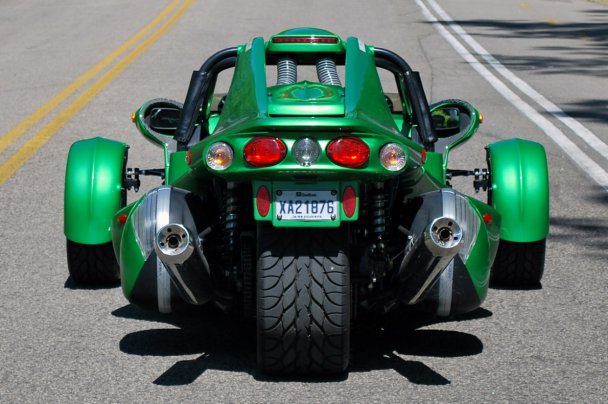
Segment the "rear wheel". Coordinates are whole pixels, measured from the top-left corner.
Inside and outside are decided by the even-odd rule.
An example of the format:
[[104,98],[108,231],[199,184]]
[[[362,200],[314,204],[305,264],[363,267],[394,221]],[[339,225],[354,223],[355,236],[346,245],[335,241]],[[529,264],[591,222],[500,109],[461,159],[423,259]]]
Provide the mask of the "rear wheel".
[[342,229],[277,229],[262,224],[258,233],[257,294],[257,327],[258,365],[264,372],[287,374],[338,373],[345,371],[349,360],[350,330],[350,284],[349,263],[346,253],[347,235]]
[[70,276],[74,282],[80,285],[114,285],[119,283],[119,267],[113,249],[112,242],[96,245],[87,245],[74,242],[67,240],[67,260]]
[[491,286],[496,287],[530,289],[539,288],[541,284],[542,275],[543,277],[546,246],[546,239],[535,242],[513,242],[500,240],[499,248],[491,272]]

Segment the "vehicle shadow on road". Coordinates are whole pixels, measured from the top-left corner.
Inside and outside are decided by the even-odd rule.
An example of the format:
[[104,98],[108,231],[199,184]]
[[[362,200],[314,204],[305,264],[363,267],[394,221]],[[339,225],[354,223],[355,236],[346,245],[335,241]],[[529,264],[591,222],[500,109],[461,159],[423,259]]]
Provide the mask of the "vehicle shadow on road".
[[[256,368],[256,336],[255,323],[250,320],[236,319],[227,316],[210,306],[191,313],[164,315],[148,312],[130,304],[111,312],[116,317],[166,323],[173,327],[142,330],[124,335],[119,344],[120,350],[126,354],[142,356],[197,356],[178,361],[154,380],[154,384],[166,386],[186,385],[192,383],[209,369],[249,373],[254,379],[264,382],[287,382],[292,381],[318,383],[337,382],[347,380],[349,373],[391,369],[412,383],[422,385],[445,385],[451,382],[419,360],[406,360],[401,356],[455,357],[476,355],[482,352],[483,344],[475,335],[454,331],[417,329],[425,325],[436,324],[441,321],[408,321],[409,325],[392,327],[387,331],[386,324],[381,321],[361,327],[355,327],[352,332],[351,364],[348,373],[332,377],[276,377],[263,374]],[[479,309],[469,314],[453,320],[460,321],[492,316],[490,311]]]
[[66,280],[64,284],[64,289],[77,290],[92,290],[111,289],[120,287],[120,282],[117,282],[109,284],[94,284],[84,285],[76,283],[70,275]]
[[353,334],[353,352],[351,362],[351,371],[369,371],[381,369],[390,369],[394,370],[412,383],[422,385],[450,385],[450,381],[421,361],[407,360],[402,357],[424,357],[447,358],[479,355],[483,350],[483,343],[479,338],[473,335],[457,331],[430,329],[421,329],[425,326],[453,321],[464,321],[489,317],[493,314],[486,309],[480,308],[473,312],[450,319],[431,319],[427,317],[414,317],[406,312],[399,312],[386,322],[381,322],[362,329],[357,329]]

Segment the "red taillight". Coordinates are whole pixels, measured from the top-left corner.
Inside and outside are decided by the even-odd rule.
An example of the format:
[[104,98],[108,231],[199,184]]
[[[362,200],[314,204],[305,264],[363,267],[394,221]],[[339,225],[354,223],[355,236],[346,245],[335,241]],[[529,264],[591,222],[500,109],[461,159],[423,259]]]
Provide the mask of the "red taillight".
[[286,154],[287,149],[285,145],[280,139],[272,137],[257,137],[248,142],[244,148],[244,157],[246,162],[256,167],[264,167],[276,164],[283,160]]
[[268,189],[264,186],[259,186],[256,196],[256,207],[258,212],[261,217],[266,217],[270,209],[270,195]]
[[338,38],[334,37],[316,37],[312,36],[310,37],[274,37],[272,40],[273,43],[297,43],[318,44],[334,44],[338,43]]
[[355,168],[363,166],[368,161],[370,153],[369,147],[361,140],[357,138],[352,138],[340,138],[332,140],[327,147],[327,155],[336,164],[351,168]]
[[347,186],[344,190],[342,198],[342,206],[344,213],[346,217],[350,218],[354,215],[356,208],[356,195],[353,187]]

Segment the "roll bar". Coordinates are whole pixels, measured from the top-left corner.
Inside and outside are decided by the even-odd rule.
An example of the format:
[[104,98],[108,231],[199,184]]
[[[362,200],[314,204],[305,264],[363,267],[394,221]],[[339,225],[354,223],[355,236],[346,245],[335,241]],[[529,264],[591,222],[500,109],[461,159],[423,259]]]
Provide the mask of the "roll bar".
[[[419,73],[412,70],[408,63],[400,56],[389,50],[381,48],[374,48],[374,53],[377,66],[387,69],[393,73],[398,83],[402,79],[406,86],[415,121],[418,123],[418,129],[422,139],[423,145],[430,150],[434,150],[434,144],[437,140],[430,114],[429,106],[421,81]],[[400,95],[403,99],[407,96],[402,93],[401,87],[399,88]]]
[[[184,149],[193,135],[195,126],[199,118],[201,107],[206,105],[212,91],[212,85],[220,72],[236,65],[238,47],[231,47],[217,52],[207,59],[200,69],[193,72],[191,78],[183,108],[175,134],[175,139],[178,144],[178,149]],[[405,84],[408,95],[403,93],[401,86],[398,86],[401,98],[408,100],[424,146],[431,150],[437,140],[432,123],[427,99],[418,72],[412,70],[405,60],[395,53],[384,48],[374,48],[375,61],[377,66],[391,71],[399,84],[402,80]]]
[[178,148],[180,149],[187,145],[191,138],[194,132],[194,128],[197,121],[201,105],[205,105],[209,96],[210,87],[210,83],[214,82],[217,74],[224,70],[235,66],[236,62],[238,47],[231,47],[217,52],[206,60],[199,70],[193,72],[191,78],[183,108],[175,134],[175,139],[178,143]]

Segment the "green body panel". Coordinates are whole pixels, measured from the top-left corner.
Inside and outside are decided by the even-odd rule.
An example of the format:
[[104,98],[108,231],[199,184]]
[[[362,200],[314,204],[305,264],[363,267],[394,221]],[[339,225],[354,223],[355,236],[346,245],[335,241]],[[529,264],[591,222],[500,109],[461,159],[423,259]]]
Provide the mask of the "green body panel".
[[263,38],[259,37],[253,39],[251,43],[244,47],[239,47],[239,56],[229,91],[226,96],[225,104],[214,134],[228,129],[241,126],[245,122],[268,116],[268,100],[266,80],[265,49]]
[[404,121],[403,116],[395,114],[393,114],[393,120],[395,124],[399,131],[402,131]]
[[400,135],[401,133],[396,125],[385,99],[374,58],[373,51],[356,38],[351,37],[346,40],[347,53],[345,62],[347,67],[345,81],[345,103],[346,117],[355,118],[365,123],[371,131],[378,131]]
[[135,202],[117,211],[113,217],[111,223],[111,232],[112,242],[114,250],[116,257],[120,257],[120,247],[122,240],[124,223],[122,226],[118,221],[118,217],[123,214],[129,216],[134,206],[139,202]]
[[128,299],[131,295],[132,291],[145,263],[146,259],[143,255],[137,242],[137,237],[133,228],[131,212],[143,201],[143,198],[135,203],[120,211],[118,214],[124,213],[128,215],[126,223],[123,225],[118,224],[116,219],[113,222],[113,227],[112,231],[114,247],[117,254],[121,272],[121,284],[124,296]]
[[[478,232],[476,241],[469,254],[465,265],[481,303],[485,300],[489,285],[490,269],[494,260],[499,245],[501,222],[501,218],[499,213],[487,204],[483,203],[476,199],[468,197],[471,206],[473,206],[477,212],[482,223]],[[491,223],[484,225],[483,214],[490,214],[493,219]]]
[[338,86],[325,85],[304,81],[296,84],[275,86],[268,88],[269,102],[269,116],[276,116],[286,115],[291,116],[333,116],[337,117],[344,116],[344,90]]
[[174,184],[177,179],[183,176],[190,171],[190,167],[187,162],[187,152],[183,151],[184,152],[175,152],[169,155],[169,166],[167,170],[168,174],[166,177],[166,184]]
[[439,182],[443,184],[445,183],[445,175],[446,169],[443,165],[443,158],[442,154],[433,152],[426,152],[426,161],[423,166],[426,173],[431,176]]
[[[185,171],[182,177],[171,175],[171,181],[180,186],[194,186],[195,182],[210,180],[211,174],[206,163],[206,153],[211,144],[218,141],[226,142],[236,151],[232,165],[225,170],[212,173],[231,181],[272,180],[294,180],[294,175],[315,177],[317,181],[332,180],[346,180],[379,181],[398,174],[385,169],[379,164],[378,151],[386,143],[393,142],[401,144],[405,149],[421,150],[420,146],[415,144],[400,133],[384,99],[371,48],[367,47],[355,38],[349,38],[345,45],[348,50],[345,62],[350,66],[346,74],[346,84],[343,91],[337,86],[301,83],[267,88],[266,79],[266,57],[263,38],[256,38],[246,46],[239,48],[239,55],[231,87],[214,133],[191,148],[192,158],[191,171]],[[370,159],[366,166],[355,170],[337,166],[329,161],[324,151],[329,141],[338,136],[356,135],[370,145]],[[240,152],[247,142],[256,136],[277,134],[288,146],[287,158],[273,167],[257,168],[248,166]],[[291,156],[290,149],[295,141],[306,136],[313,136],[318,140],[323,150],[320,160],[312,167],[300,167]],[[327,101],[322,108],[319,103],[306,106],[302,105],[302,99],[308,97],[319,97]],[[320,109],[327,109],[320,116],[308,117]],[[339,116],[322,116],[326,113]],[[292,46],[304,46],[299,43]]]
[[[293,85],[277,86],[267,88],[266,75],[266,58],[263,38],[256,38],[245,47],[241,47],[231,86],[219,121],[215,128],[215,135],[228,133],[300,127],[315,128],[321,130],[328,128],[350,128],[350,130],[377,131],[387,134],[401,135],[384,99],[379,78],[377,74],[372,50],[364,45],[356,38],[349,38],[346,43],[347,52],[346,59],[347,68],[344,90],[336,86],[302,82]],[[342,115],[346,119],[337,119]],[[293,46],[304,46],[299,43]],[[323,117],[331,114],[331,118]]]
[[[210,181],[213,174],[231,181],[272,180],[294,180],[294,175],[315,177],[317,181],[332,180],[348,180],[377,181],[389,178],[399,173],[386,171],[379,163],[378,151],[385,144],[391,142],[400,143],[405,149],[422,150],[419,146],[402,135],[384,100],[371,49],[363,45],[355,38],[349,38],[345,46],[350,50],[346,57],[346,62],[350,67],[347,71],[344,91],[336,86],[302,83],[267,88],[264,41],[256,37],[249,45],[239,48],[239,56],[230,90],[214,133],[191,148],[192,158],[191,171],[183,171],[183,176],[170,175],[171,183],[190,189],[200,182]],[[338,166],[329,161],[324,151],[329,141],[337,137],[348,135],[358,136],[370,145],[371,150],[369,163],[362,168],[353,170]],[[287,158],[273,167],[257,168],[248,166],[239,152],[251,138],[262,135],[274,135],[281,138],[288,147]],[[313,167],[300,167],[292,157],[290,151],[294,141],[306,136],[317,138],[323,150],[321,158]],[[211,173],[206,163],[206,154],[210,145],[218,141],[226,142],[236,151],[232,165],[225,170]],[[301,100],[308,97],[324,99],[322,106],[319,101],[305,107]],[[317,113],[321,109],[326,111],[311,119],[310,115]],[[299,43],[292,46],[304,46]],[[326,112],[332,116],[323,116]]]
[[312,118],[299,116],[270,117],[262,116],[249,119],[234,120],[229,127],[217,127],[215,132],[212,137],[216,139],[216,136],[221,135],[239,132],[248,132],[261,133],[269,131],[278,132],[300,128],[304,131],[333,131],[334,133],[349,134],[349,132],[360,132],[371,131],[380,134],[384,134],[393,135],[399,138],[408,140],[413,147],[420,147],[408,139],[399,132],[396,127],[393,119],[391,126],[395,126],[395,130],[385,130],[385,127],[378,127],[364,120],[356,118],[316,117]]
[[492,204],[502,217],[501,239],[516,242],[532,242],[541,240],[547,237],[549,226],[549,184],[546,154],[542,145],[531,141],[519,139],[511,139],[488,145],[488,158],[491,171],[491,198]]
[[209,133],[213,133],[215,130],[219,121],[219,117],[216,113],[215,115],[210,116],[207,122],[207,129]]
[[123,143],[99,137],[75,142],[71,147],[68,158],[65,177],[64,210],[64,233],[69,240],[82,244],[102,244],[111,241],[111,220],[115,213],[119,210],[124,199],[123,192],[123,181],[125,160],[128,146]]

